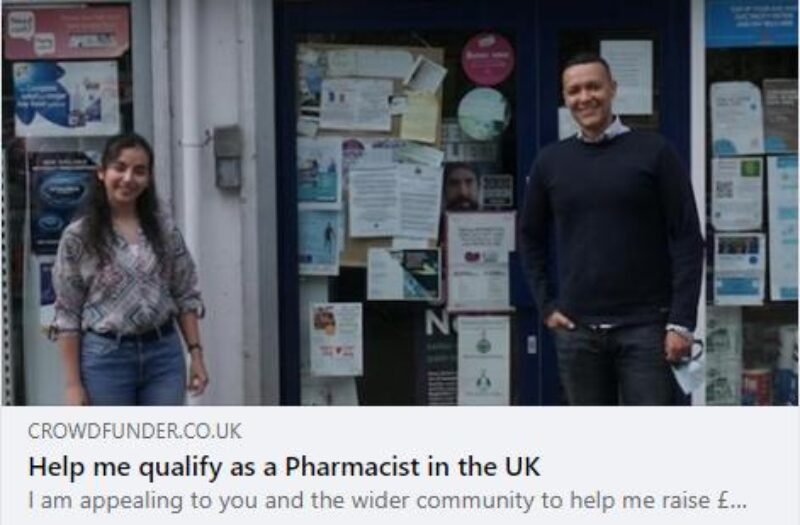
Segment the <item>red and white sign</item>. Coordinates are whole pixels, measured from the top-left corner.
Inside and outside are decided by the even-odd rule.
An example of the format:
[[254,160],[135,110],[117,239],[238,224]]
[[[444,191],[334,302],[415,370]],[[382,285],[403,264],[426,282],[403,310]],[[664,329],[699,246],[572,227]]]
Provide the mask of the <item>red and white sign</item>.
[[469,39],[462,52],[462,66],[468,78],[476,84],[482,86],[494,86],[504,81],[512,72],[514,65],[514,52],[508,40],[504,37],[495,33],[481,33]]
[[36,8],[17,8],[4,10],[4,40],[5,58],[12,60],[94,58],[117,58],[130,47],[128,6],[113,6],[64,9]]

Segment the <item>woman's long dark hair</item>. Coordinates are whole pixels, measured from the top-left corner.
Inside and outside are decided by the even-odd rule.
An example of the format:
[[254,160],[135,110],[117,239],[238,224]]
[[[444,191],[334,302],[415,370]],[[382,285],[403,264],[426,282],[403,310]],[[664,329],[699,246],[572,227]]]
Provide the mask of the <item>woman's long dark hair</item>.
[[[124,149],[139,148],[145,151],[148,156],[149,183],[143,193],[137,198],[136,209],[141,228],[151,246],[160,265],[164,270],[166,259],[166,244],[159,217],[159,203],[156,191],[153,169],[153,151],[146,139],[136,133],[125,133],[110,138],[106,143],[101,160],[100,169],[105,170],[118,158]],[[111,212],[110,206],[103,181],[96,177],[88,204],[83,213],[88,249],[95,252],[101,266],[107,265],[111,258],[111,243],[113,238]]]

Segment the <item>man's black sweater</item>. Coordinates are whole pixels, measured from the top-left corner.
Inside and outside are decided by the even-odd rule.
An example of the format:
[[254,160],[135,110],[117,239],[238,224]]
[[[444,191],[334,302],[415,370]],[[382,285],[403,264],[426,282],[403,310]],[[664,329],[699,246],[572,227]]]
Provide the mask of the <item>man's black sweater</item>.
[[[544,319],[556,308],[574,321],[590,324],[631,324],[663,321],[694,329],[702,273],[703,245],[691,182],[671,145],[658,134],[634,130],[599,143],[588,143],[572,138],[544,147],[531,170],[521,222],[522,241],[526,275]],[[558,280],[557,288],[548,274],[550,225],[555,227],[555,252],[557,256]]]

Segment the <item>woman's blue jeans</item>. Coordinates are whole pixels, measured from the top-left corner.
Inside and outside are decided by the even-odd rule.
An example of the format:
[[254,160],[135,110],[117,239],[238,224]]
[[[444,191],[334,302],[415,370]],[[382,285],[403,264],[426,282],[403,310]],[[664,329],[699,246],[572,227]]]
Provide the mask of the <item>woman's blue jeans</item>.
[[560,328],[554,330],[555,344],[557,352],[559,373],[569,404],[574,405],[674,405],[675,382],[670,366],[665,357],[664,343],[666,334],[664,323],[623,326],[606,329],[578,325],[572,330]]
[[149,342],[121,342],[89,332],[84,333],[81,340],[80,365],[81,378],[90,405],[182,405],[185,401],[186,367],[182,348],[177,330],[157,340]]

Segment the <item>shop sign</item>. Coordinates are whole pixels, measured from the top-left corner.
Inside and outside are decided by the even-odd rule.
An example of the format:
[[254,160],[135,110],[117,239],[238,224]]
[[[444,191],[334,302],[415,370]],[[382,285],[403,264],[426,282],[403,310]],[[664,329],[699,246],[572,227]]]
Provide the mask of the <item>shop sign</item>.
[[4,11],[4,40],[5,58],[11,60],[109,58],[118,57],[128,50],[130,45],[128,8],[124,6],[59,9],[43,8],[9,9]]
[[790,46],[797,46],[797,2],[784,0],[706,0],[706,46],[712,48]]

